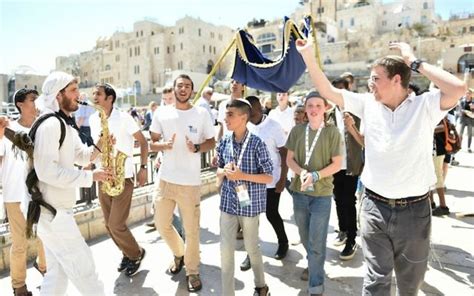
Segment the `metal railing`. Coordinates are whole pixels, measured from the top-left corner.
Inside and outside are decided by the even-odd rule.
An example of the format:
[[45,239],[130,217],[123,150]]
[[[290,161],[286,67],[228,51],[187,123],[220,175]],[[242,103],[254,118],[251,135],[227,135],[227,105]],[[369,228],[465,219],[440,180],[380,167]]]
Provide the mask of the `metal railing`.
[[[91,188],[80,188],[79,198],[76,202],[76,205],[82,204],[86,205],[90,205],[98,196],[99,185],[95,181]],[[148,159],[148,179],[145,186],[154,184],[156,176],[155,165],[157,153],[155,152],[150,152]],[[205,153],[201,153],[201,171],[207,171],[212,169],[212,160],[216,153],[214,149],[210,151]],[[135,154],[133,158],[134,162],[134,171],[136,176],[139,170],[140,162],[140,154]]]

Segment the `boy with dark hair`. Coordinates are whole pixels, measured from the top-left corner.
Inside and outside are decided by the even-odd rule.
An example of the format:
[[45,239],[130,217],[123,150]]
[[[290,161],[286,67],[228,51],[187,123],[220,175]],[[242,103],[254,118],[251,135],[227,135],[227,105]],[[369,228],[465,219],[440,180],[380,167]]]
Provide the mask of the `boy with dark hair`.
[[220,205],[221,215],[220,219],[222,282],[222,295],[235,295],[234,264],[234,255],[236,242],[235,237],[239,224],[243,230],[244,244],[249,256],[254,274],[255,289],[254,296],[268,295],[269,289],[265,283],[262,256],[258,243],[258,237],[259,215],[266,211],[266,184],[272,183],[272,175],[273,165],[268,151],[264,142],[259,138],[249,132],[246,126],[249,120],[251,106],[249,102],[241,99],[235,99],[228,104],[225,116],[225,123],[231,134],[222,139],[217,149],[218,161],[217,177],[223,181],[221,189],[221,201]]
[[[2,177],[3,191],[3,199],[10,227],[11,242],[10,255],[10,273],[14,295],[33,295],[27,290],[26,281],[26,266],[28,245],[28,241],[26,235],[26,222],[25,217],[28,205],[31,198],[25,183],[27,171],[27,155],[23,152],[17,156],[12,150],[12,142],[3,137],[3,132],[0,136],[0,147],[3,160],[0,165],[3,171]],[[10,122],[9,128],[15,131],[21,131],[28,133],[32,125],[36,118],[37,112],[35,104],[38,94],[37,90],[23,88],[17,91],[14,95],[14,103],[20,114],[19,120]],[[46,264],[44,250],[41,240],[37,237],[37,243],[38,261],[34,265],[43,275],[46,271]]]

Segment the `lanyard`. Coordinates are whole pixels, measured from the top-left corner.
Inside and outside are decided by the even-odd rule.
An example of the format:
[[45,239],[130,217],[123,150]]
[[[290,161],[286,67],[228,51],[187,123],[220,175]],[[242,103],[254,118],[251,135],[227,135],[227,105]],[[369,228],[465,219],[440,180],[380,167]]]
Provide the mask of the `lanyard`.
[[[238,166],[241,170],[241,165],[244,153],[247,147],[250,137],[250,133],[248,130],[245,136],[246,137],[239,155],[237,163],[237,168]],[[231,139],[231,151],[230,151],[232,159],[236,159],[234,157],[234,147],[233,143],[234,139]]]
[[310,124],[308,123],[306,128],[305,137],[305,153],[306,151],[305,160],[305,167],[307,167],[309,163],[309,161],[313,152],[317,141],[324,126],[324,121],[320,126],[318,130],[316,135],[313,140],[310,148],[308,149],[309,138],[309,134]]

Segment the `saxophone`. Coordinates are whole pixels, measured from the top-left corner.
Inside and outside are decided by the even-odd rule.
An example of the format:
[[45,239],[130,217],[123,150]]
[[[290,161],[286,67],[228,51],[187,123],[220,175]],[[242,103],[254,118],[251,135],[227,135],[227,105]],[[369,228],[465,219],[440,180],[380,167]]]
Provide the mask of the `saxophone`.
[[123,192],[125,183],[125,162],[128,156],[124,153],[115,149],[108,139],[109,139],[110,135],[108,124],[107,116],[104,109],[99,105],[81,101],[79,104],[94,107],[99,113],[102,131],[102,138],[107,140],[101,147],[101,166],[105,169],[113,173],[114,177],[109,181],[103,181],[100,187],[101,191],[112,197],[118,196]]

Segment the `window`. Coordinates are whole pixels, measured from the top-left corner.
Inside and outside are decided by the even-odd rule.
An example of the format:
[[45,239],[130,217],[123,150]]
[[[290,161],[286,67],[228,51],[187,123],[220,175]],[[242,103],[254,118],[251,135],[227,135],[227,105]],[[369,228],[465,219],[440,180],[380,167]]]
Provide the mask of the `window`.
[[474,26],[470,26],[469,29],[469,30],[472,34],[474,31]]
[[324,12],[324,7],[320,7],[317,9],[317,13],[319,14],[323,14]]
[[34,85],[34,90],[37,90],[37,85]]
[[209,53],[212,53],[212,47],[213,46],[209,45]]
[[463,26],[462,31],[463,34],[467,32],[467,28],[465,26],[464,28]]
[[139,37],[139,32],[137,30],[136,35],[136,37]]
[[206,49],[204,44],[203,47],[203,53],[205,53],[205,49]]
[[140,36],[143,36],[143,30],[140,31]]
[[183,50],[183,43],[180,43],[180,50]]
[[105,67],[105,71],[107,71],[111,70],[111,66],[107,64]]
[[428,4],[429,3],[425,2],[423,4],[423,9],[428,9]]
[[151,31],[151,35],[153,36],[154,35],[154,31]]
[[213,50],[213,54],[216,54],[216,47],[214,45]]
[[382,26],[387,26],[387,21],[383,20],[385,21],[382,21]]
[[182,70],[183,68],[183,63],[184,62],[180,61],[178,63],[178,70]]
[[115,61],[118,62],[120,61],[120,55],[116,55],[115,57]]
[[138,45],[138,57],[140,54],[140,47]]
[[343,29],[343,20],[340,20],[339,24],[341,29],[342,27]]
[[154,50],[154,54],[157,55],[158,55],[160,51],[159,47],[155,47]]
[[271,44],[266,44],[261,46],[260,45],[260,50],[263,54],[267,54],[272,52],[275,48],[275,46]]
[[211,38],[214,38],[215,37],[215,33],[213,32],[211,32],[210,35]]
[[351,27],[355,25],[355,21],[354,18],[351,18],[350,21],[350,25]]
[[139,65],[135,65],[134,68],[134,74],[139,74],[140,72],[140,66]]
[[201,36],[201,28],[198,28],[198,36]]
[[168,55],[170,52],[170,47],[168,45],[167,50]]
[[257,43],[265,43],[272,42],[276,40],[276,35],[273,33],[266,33],[259,35],[257,38]]
[[129,51],[129,56],[132,57],[132,48],[130,48]]

